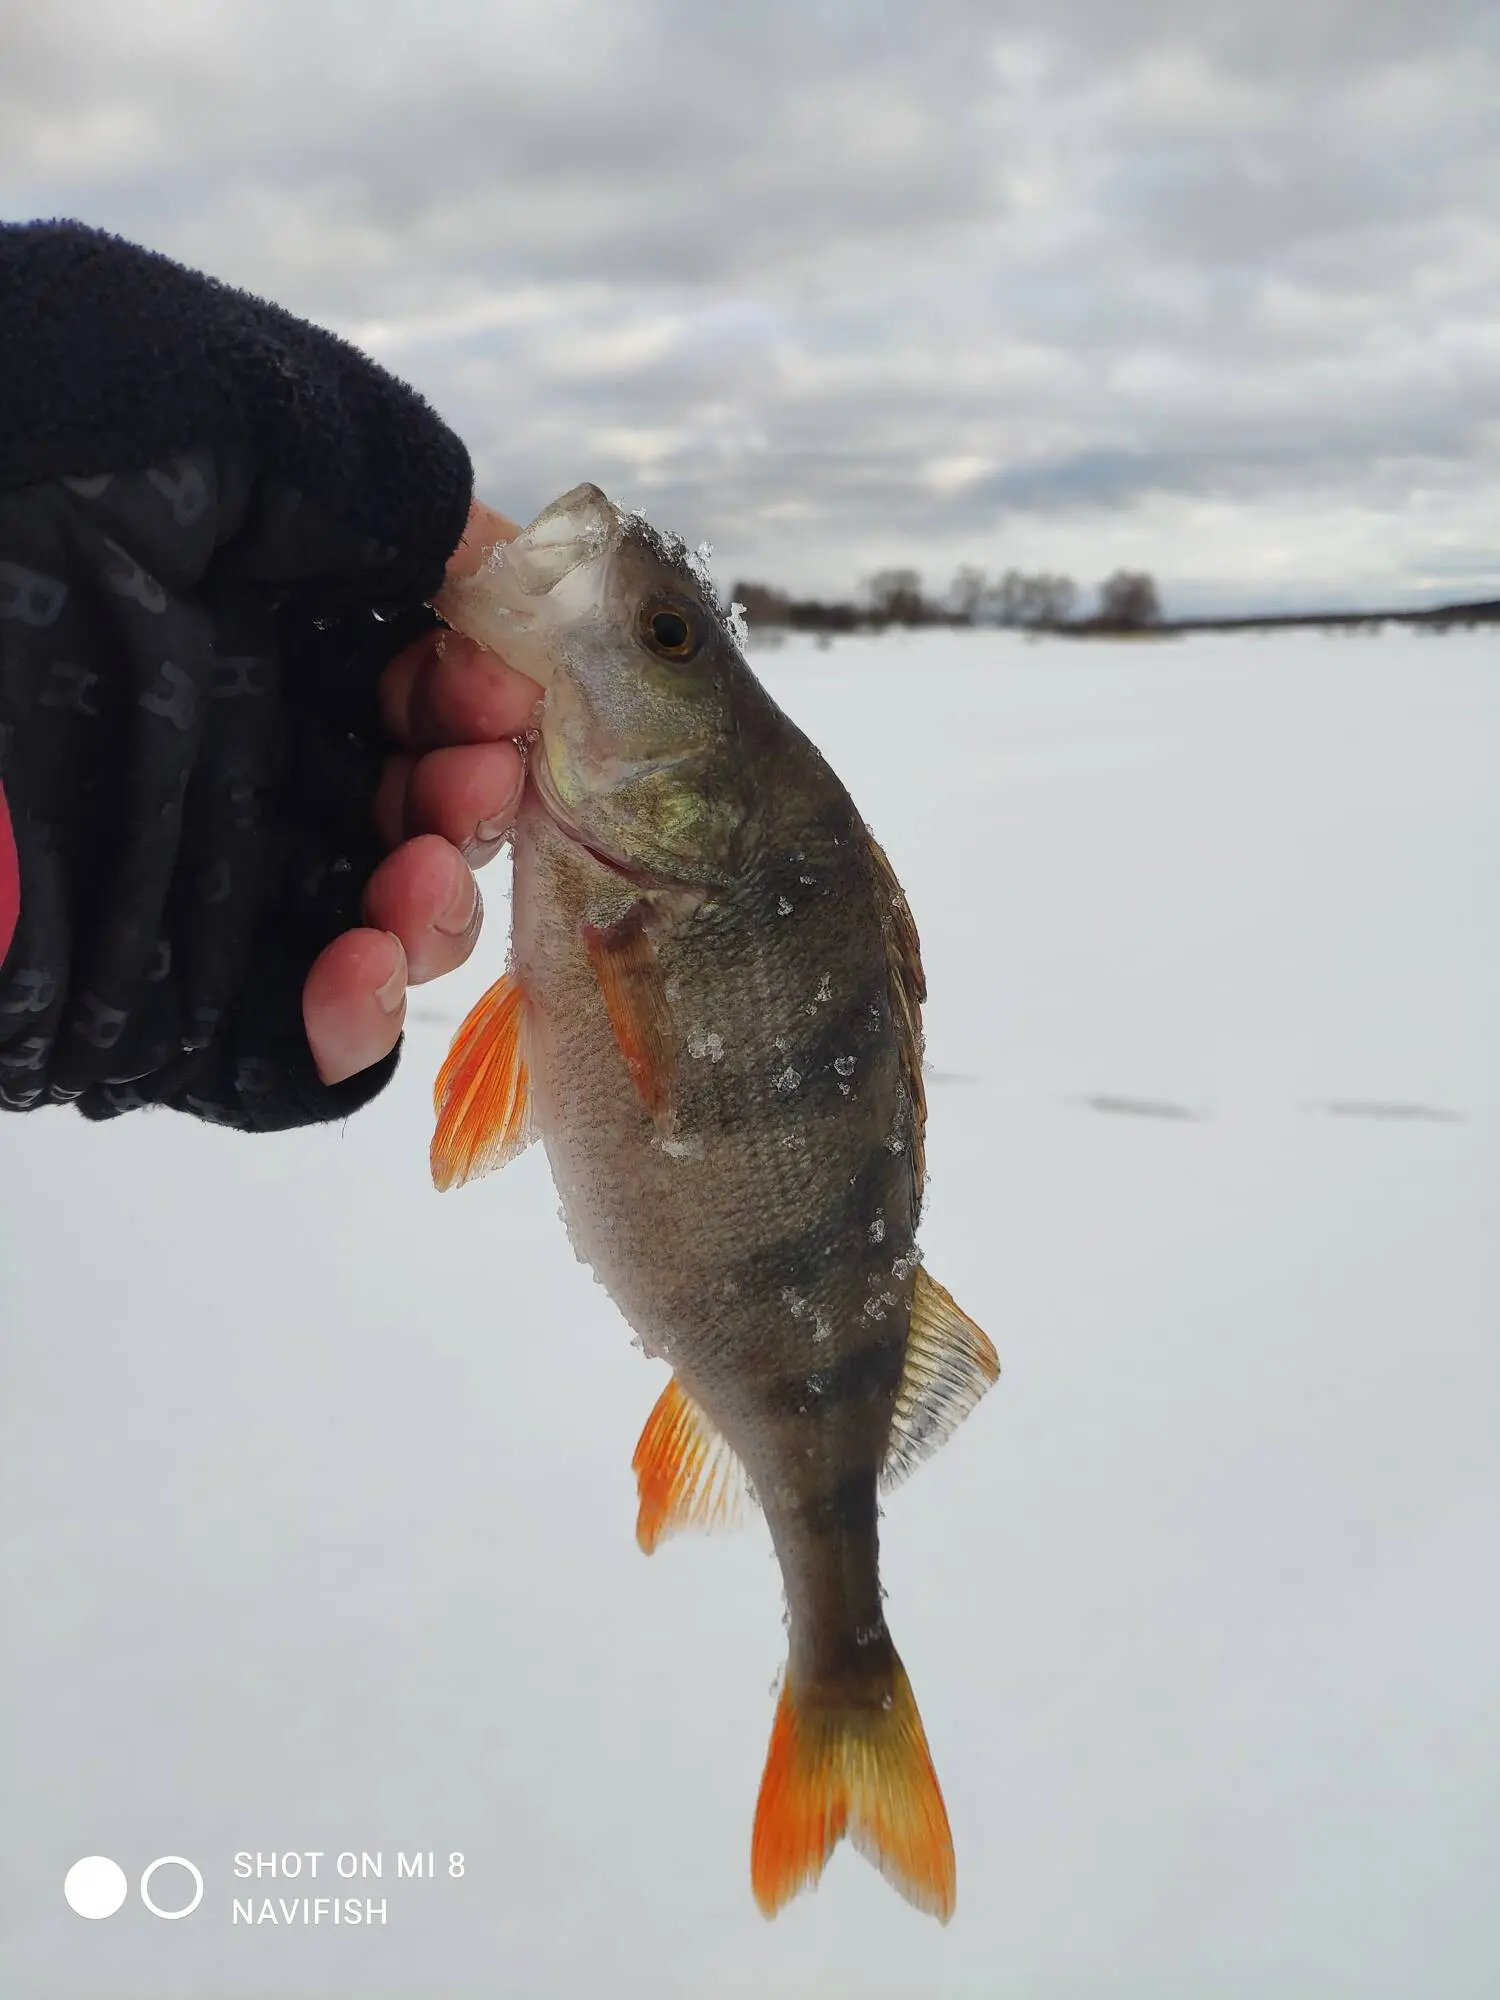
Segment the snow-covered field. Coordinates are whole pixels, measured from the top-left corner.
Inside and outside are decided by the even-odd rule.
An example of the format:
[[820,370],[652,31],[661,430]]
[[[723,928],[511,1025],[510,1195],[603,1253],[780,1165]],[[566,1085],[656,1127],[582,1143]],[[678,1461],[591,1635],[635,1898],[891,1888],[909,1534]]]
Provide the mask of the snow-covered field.
[[[884,1528],[890,1617],[923,1709],[959,1845],[959,1911],[947,1931],[914,1914],[852,1854],[771,1927],[749,1897],[748,1835],[783,1645],[778,1580],[763,1531],[637,1553],[629,1454],[661,1381],[566,1245],[539,1150],[496,1180],[442,1199],[427,1184],[428,1085],[455,1022],[504,956],[503,909],[468,974],[416,996],[404,1072],[383,1102],[344,1130],[255,1142],[160,1115],[93,1130],[62,1112],[0,1123],[4,1386],[2,1991],[16,2000],[529,1995],[979,1995],[1218,2000],[1490,2000],[1500,1980],[1500,647],[1493,636],[1237,637],[1145,646],[1030,645],[1004,634],[947,634],[758,652],[761,673],[839,767],[905,880],[923,932],[931,991],[928,1263],[999,1344],[1005,1376],[954,1443],[893,1498]],[[83,1854],[196,1860],[207,1892],[190,1919],[80,1922],[61,1901],[63,1871]],[[383,1893],[386,1928],[235,1928],[232,1898]],[[319,1881],[235,1882],[236,1851],[323,1850]],[[332,1879],[339,1850],[383,1852],[382,1883]],[[438,1881],[394,1880],[397,1853],[433,1850]]]

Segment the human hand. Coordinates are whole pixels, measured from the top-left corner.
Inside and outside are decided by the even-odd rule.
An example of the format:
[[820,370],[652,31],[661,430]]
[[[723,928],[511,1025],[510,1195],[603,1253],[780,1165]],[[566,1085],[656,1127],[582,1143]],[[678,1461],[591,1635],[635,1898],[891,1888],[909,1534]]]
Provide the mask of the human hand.
[[71,1103],[90,1121],[160,1104],[239,1131],[269,1132],[349,1117],[393,1075],[407,985],[439,975],[468,956],[481,916],[473,870],[493,854],[513,812],[523,770],[514,734],[527,726],[538,691],[470,642],[433,632],[425,605],[515,527],[473,502],[473,471],[463,444],[419,396],[334,336],[167,260],[75,223],[0,227],[0,829],[8,818],[14,849],[0,841],[0,1007],[0,1109]]
[[[367,926],[346,931],[324,949],[310,969],[303,993],[303,1022],[319,1073],[326,1084],[339,1082],[387,1056],[402,1032],[408,987],[449,973],[468,958],[480,932],[483,902],[473,873],[500,851],[524,783],[524,757],[514,738],[527,728],[543,691],[487,649],[449,630],[427,632],[397,653],[380,679],[381,718],[391,745],[373,807],[377,833],[391,851],[370,877],[362,902]],[[474,573],[493,546],[518,534],[517,524],[476,501],[459,547],[447,565],[448,581]]]

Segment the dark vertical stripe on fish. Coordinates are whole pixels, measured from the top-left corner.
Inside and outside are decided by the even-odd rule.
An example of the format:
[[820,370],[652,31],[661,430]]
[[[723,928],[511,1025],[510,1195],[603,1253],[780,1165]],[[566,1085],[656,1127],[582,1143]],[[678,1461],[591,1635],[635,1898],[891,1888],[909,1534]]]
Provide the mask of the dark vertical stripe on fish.
[[896,1256],[908,1253],[911,1235],[901,1198],[905,1189],[892,1171],[892,1155],[883,1143],[872,1148],[859,1172],[852,1179],[841,1181],[819,1213],[795,1233],[754,1248],[734,1265],[730,1274],[743,1295],[758,1296],[768,1285],[778,1292],[789,1287],[803,1293],[815,1288],[835,1259],[854,1263],[856,1251],[868,1251],[870,1264],[885,1271]]
[[823,1367],[815,1366],[804,1375],[787,1376],[772,1386],[767,1405],[778,1414],[806,1414],[860,1402],[874,1402],[885,1396],[893,1399],[902,1377],[906,1340],[905,1330],[875,1334],[868,1345],[854,1352],[847,1353]]
[[857,1537],[874,1534],[878,1518],[877,1469],[870,1467],[851,1474],[827,1491],[802,1497],[798,1509],[803,1525],[812,1535]]

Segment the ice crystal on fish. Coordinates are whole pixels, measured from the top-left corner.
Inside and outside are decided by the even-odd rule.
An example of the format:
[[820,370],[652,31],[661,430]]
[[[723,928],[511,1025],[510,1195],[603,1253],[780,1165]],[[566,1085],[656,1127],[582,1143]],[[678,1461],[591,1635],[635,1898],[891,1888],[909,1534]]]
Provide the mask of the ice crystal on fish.
[[793,913],[793,903],[783,895],[778,897],[777,908],[778,914],[783,916]]
[[715,1063],[721,1060],[724,1053],[724,1043],[722,1037],[716,1032],[696,1027],[689,1031],[687,1042],[688,1054],[697,1059],[705,1059]]
[[794,1091],[799,1087],[802,1080],[801,1074],[789,1065],[775,1078],[775,1088],[784,1094]]
[[856,1066],[856,1059],[852,1054],[834,1058],[834,1067],[839,1076],[847,1078],[852,1074]]
[[869,1241],[873,1244],[878,1244],[883,1241],[886,1233],[886,1225],[882,1214],[878,1213],[870,1224],[868,1231]]

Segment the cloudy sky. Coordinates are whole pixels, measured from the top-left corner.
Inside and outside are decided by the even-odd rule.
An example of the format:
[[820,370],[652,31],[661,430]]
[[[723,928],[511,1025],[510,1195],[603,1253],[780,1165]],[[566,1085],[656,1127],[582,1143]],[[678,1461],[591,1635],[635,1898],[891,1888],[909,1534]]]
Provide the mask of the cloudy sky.
[[753,8],[680,0],[401,0],[377,10],[339,0],[141,0],[132,7],[0,0],[0,216],[71,214],[115,228],[343,330],[420,385],[469,440],[487,496],[523,517],[584,476],[715,550],[721,575],[843,591],[880,562],[913,561],[937,584],[961,561],[1063,567],[1089,583],[1125,561],[1153,568],[1175,608],[1474,597],[1500,589],[1500,14],[1487,0],[1051,0],[1003,7],[986,0],[760,0]]

